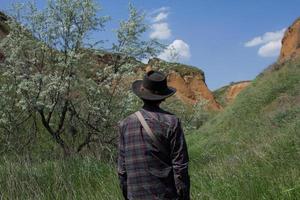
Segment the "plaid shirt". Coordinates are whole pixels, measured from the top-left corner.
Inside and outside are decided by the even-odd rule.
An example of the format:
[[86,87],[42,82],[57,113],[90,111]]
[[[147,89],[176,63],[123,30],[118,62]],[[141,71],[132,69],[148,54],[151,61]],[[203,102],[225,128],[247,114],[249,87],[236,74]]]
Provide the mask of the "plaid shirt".
[[151,139],[145,131],[135,114],[130,115],[119,123],[119,144],[118,167],[118,173],[123,194],[125,199],[134,200],[152,200],[171,199],[190,200],[189,193],[190,184],[188,172],[188,155],[186,143],[179,119],[174,115],[167,112],[159,108],[145,105],[140,111],[144,117],[149,126],[157,137],[160,142],[165,146],[169,153],[168,155],[164,155],[153,143]]

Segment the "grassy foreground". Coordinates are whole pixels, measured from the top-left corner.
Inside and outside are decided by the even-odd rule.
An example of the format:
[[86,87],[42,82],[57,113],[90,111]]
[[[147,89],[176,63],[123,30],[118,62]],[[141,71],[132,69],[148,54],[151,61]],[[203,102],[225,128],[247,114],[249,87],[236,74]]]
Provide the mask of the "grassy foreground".
[[[192,199],[296,199],[300,199],[300,61],[286,63],[281,69],[257,78],[252,85],[242,92],[234,103],[199,130],[187,135],[191,161],[190,170],[192,185]],[[122,199],[117,180],[115,166],[110,166],[88,158],[80,158],[61,161],[50,161],[32,164],[25,162],[13,162],[2,159],[0,163],[0,199],[106,199],[113,200]]]
[[226,108],[226,110],[208,123],[198,131],[188,136],[191,160],[192,192],[194,199],[300,199],[300,61],[285,63],[278,71],[269,72],[255,80],[252,85],[242,92],[236,100],[234,104]]
[[101,199],[105,200],[120,199],[121,195],[118,186],[115,168],[101,163],[95,160],[84,158],[79,159],[73,159],[61,161],[53,161],[43,162],[39,164],[27,164],[29,163],[2,161],[0,168],[0,199],[47,199],[51,200],[56,199]]

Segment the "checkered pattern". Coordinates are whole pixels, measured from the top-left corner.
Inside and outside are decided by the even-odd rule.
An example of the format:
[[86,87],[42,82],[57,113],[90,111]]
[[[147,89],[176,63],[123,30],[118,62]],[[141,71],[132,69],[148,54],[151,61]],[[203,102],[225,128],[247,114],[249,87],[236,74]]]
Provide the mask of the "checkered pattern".
[[140,111],[144,117],[149,126],[162,144],[167,148],[169,154],[165,155],[154,145],[151,139],[145,131],[135,115],[130,115],[119,123],[119,143],[118,172],[121,186],[125,199],[134,200],[150,200],[173,199],[189,200],[189,194],[188,158],[186,143],[180,122],[177,117],[157,107],[145,106]]

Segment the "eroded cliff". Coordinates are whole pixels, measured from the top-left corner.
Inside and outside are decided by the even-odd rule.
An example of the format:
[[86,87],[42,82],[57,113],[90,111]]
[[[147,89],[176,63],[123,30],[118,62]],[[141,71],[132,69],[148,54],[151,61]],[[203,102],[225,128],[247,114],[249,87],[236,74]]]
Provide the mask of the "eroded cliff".
[[284,36],[282,40],[282,46],[279,58],[279,62],[283,62],[289,59],[292,59],[300,56],[300,18],[298,18],[286,31]]
[[239,82],[234,82],[229,85],[221,87],[222,88],[218,89],[215,91],[213,93],[216,99],[216,101],[224,107],[225,107],[233,102],[238,95],[247,87],[251,84],[251,81],[241,81]]
[[203,71],[195,67],[185,65],[177,63],[173,63],[167,62],[156,58],[152,59],[148,62],[148,69],[152,68],[161,70],[168,74],[168,85],[169,85],[177,89],[176,96],[185,103],[190,104],[194,104],[203,99],[208,100],[208,108],[212,110],[219,110],[223,108],[215,99],[212,93],[208,88],[205,82],[205,76]]

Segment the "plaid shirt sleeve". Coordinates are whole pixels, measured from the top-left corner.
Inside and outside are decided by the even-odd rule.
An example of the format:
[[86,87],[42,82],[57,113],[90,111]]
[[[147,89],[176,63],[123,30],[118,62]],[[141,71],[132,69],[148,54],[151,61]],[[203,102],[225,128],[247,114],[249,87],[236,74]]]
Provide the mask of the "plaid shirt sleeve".
[[180,199],[185,200],[189,200],[190,198],[189,194],[190,186],[190,181],[188,171],[188,166],[189,158],[188,156],[187,147],[184,135],[181,125],[180,121],[178,120],[175,128],[172,135],[171,136],[171,156],[174,174],[175,185],[177,190],[178,195],[180,196]]
[[122,126],[123,125],[119,124],[118,129],[119,134],[118,153],[118,175],[122,192],[125,199],[127,200],[127,175],[125,165],[125,152],[124,147],[125,149],[124,142],[124,136],[122,130]]

